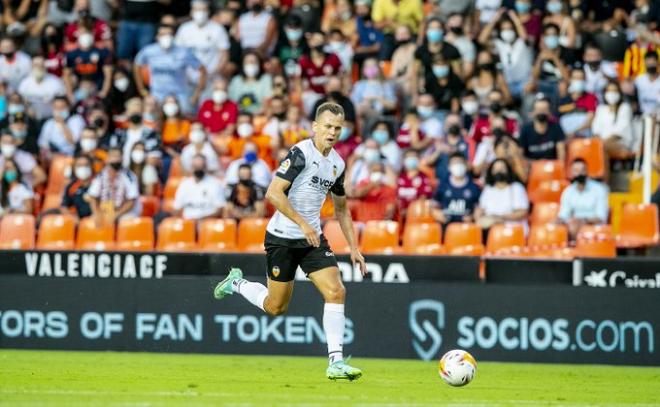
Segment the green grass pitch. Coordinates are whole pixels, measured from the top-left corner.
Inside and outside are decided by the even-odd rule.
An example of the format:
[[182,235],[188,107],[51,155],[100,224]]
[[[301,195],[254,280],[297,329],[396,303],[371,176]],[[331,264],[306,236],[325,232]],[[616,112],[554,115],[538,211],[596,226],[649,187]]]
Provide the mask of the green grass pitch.
[[213,405],[259,406],[280,405],[448,405],[463,406],[486,405],[660,405],[660,368],[641,368],[608,366],[480,363],[475,380],[464,388],[452,388],[444,384],[437,374],[437,364],[433,362],[353,358],[353,363],[363,369],[365,375],[356,382],[331,382],[324,377],[326,360],[322,358],[257,356],[240,356],[88,352],[30,351],[0,350],[0,406],[21,405],[71,406],[110,405],[168,406]]

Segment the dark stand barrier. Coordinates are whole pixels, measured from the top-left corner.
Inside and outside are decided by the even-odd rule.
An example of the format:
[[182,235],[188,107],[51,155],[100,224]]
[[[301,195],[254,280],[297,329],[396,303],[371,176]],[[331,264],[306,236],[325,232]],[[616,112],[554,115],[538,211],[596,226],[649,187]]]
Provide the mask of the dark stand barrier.
[[572,276],[573,268],[572,261],[560,260],[542,260],[520,259],[486,259],[486,283],[493,283],[520,284],[522,285],[539,284],[546,286],[549,285],[568,285],[572,284]]
[[[395,284],[348,283],[346,351],[356,356],[435,359],[451,348],[462,348],[471,352],[480,360],[659,365],[660,296],[653,290],[590,289],[567,287],[529,287],[459,283],[426,283]],[[133,279],[28,278],[16,275],[1,275],[0,280],[0,347],[13,348],[194,352],[248,354],[324,355],[321,300],[311,283],[298,281],[288,315],[269,318],[237,295],[219,302],[212,299],[212,287],[220,277],[174,277],[148,281]]]

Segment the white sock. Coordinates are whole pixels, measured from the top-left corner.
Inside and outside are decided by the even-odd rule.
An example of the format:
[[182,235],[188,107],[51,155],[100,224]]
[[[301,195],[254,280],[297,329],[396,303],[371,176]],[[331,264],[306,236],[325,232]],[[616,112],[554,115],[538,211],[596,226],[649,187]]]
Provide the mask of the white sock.
[[329,364],[343,360],[343,342],[345,326],[344,304],[326,303],[324,307],[323,324],[328,348]]
[[260,283],[253,282],[243,279],[233,280],[232,285],[233,291],[240,294],[245,298],[251,303],[264,311],[264,301],[268,295],[268,291],[267,287]]

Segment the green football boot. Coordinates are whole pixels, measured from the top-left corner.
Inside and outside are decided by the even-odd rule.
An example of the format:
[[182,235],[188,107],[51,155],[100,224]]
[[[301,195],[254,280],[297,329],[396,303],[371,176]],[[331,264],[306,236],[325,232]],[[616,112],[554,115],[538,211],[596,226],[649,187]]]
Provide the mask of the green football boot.
[[356,380],[362,376],[362,371],[358,368],[350,366],[346,362],[342,360],[334,363],[329,366],[326,371],[326,375],[328,379],[335,380],[346,379],[350,381]]
[[232,283],[236,280],[244,278],[241,269],[237,268],[231,268],[228,275],[224,280],[217,284],[214,290],[214,299],[220,300],[224,298],[228,295],[232,295],[233,293]]

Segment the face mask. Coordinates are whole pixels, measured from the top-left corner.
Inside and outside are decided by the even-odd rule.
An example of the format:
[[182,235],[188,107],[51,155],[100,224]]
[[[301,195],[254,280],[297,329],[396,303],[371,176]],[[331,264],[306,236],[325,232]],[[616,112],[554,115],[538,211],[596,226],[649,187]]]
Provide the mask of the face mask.
[[452,125],[448,128],[447,133],[450,135],[460,135],[461,133],[461,128],[457,125]]
[[495,138],[499,138],[505,135],[506,133],[504,129],[497,127],[499,128],[495,128],[492,130],[492,134]]
[[286,36],[289,41],[299,41],[302,37],[303,33],[301,29],[286,29],[285,32]]
[[651,74],[649,75],[654,75],[658,72],[657,67],[658,69],[657,65],[653,65],[651,66],[647,65],[646,68],[647,73]]
[[75,91],[74,96],[77,101],[82,101],[90,97],[90,92],[88,89],[80,88]]
[[214,103],[217,104],[223,104],[227,99],[227,92],[223,90],[214,90],[212,94],[212,98]]
[[4,144],[0,145],[0,151],[3,157],[7,158],[11,158],[14,154],[16,150],[16,146],[12,144]]
[[138,114],[133,114],[129,117],[129,121],[134,124],[138,124],[142,123],[142,115]]
[[114,81],[114,87],[121,92],[125,92],[129,86],[129,82],[128,78],[122,77],[123,78],[119,78]]
[[450,165],[449,166],[449,171],[451,175],[457,178],[462,178],[466,173],[466,169],[467,171],[466,165],[462,163],[455,163]]
[[209,15],[207,11],[201,10],[196,10],[198,11],[194,11],[191,13],[192,19],[197,25],[201,26],[205,24],[208,20]]
[[380,183],[383,179],[383,173],[381,172],[375,172],[370,175],[370,181],[374,183]]
[[364,75],[367,79],[373,79],[377,77],[379,72],[378,68],[376,66],[370,65],[371,66],[366,66],[363,71]]
[[547,114],[543,113],[540,113],[535,116],[536,121],[542,124],[544,124],[548,122],[549,121],[549,117]]
[[80,180],[86,180],[91,176],[92,172],[90,167],[86,166],[76,166],[74,170],[75,177]]
[[203,130],[192,130],[190,133],[190,141],[195,144],[201,144],[205,141],[206,137],[206,136]]
[[93,120],[93,125],[97,128],[103,128],[105,125],[105,121],[103,118],[99,117],[97,117],[97,118]]
[[426,37],[429,42],[434,43],[438,43],[442,41],[443,40],[444,34],[443,30],[439,29],[429,29],[426,34]]
[[418,106],[417,108],[417,112],[422,118],[426,119],[432,116],[434,110],[432,107],[428,106]]
[[562,9],[562,5],[560,2],[552,1],[547,3],[546,8],[549,13],[554,14],[560,13]]
[[258,75],[259,71],[259,65],[249,63],[251,64],[245,64],[244,67],[244,71],[246,76],[252,78],[256,77]]
[[572,182],[580,184],[585,184],[587,179],[587,175],[583,174],[582,174],[575,176],[572,180]]
[[56,113],[54,111],[54,114],[57,114],[60,118],[64,120],[68,119],[69,115],[69,112],[67,111],[60,111]]
[[498,114],[503,110],[502,104],[499,102],[492,102],[490,106],[491,113]]
[[14,58],[16,51],[12,51],[10,52],[0,53],[2,55],[6,58],[6,59],[11,60]]
[[324,47],[323,45],[319,45],[317,46],[311,47],[311,51],[313,51],[317,53],[322,54],[324,53]]
[[580,94],[584,92],[586,87],[586,84],[584,80],[572,80],[570,83],[568,90],[569,93],[580,93]]
[[609,92],[605,92],[604,97],[607,104],[612,105],[618,104],[621,98],[621,97],[619,93],[615,91],[607,91]]
[[9,171],[5,171],[4,176],[5,181],[6,181],[10,183],[16,180],[18,176],[18,175],[17,171],[13,170],[7,170]]
[[493,174],[493,178],[495,183],[508,183],[508,177],[506,173],[498,172]]
[[81,49],[90,49],[94,42],[94,38],[92,34],[88,33],[82,33],[78,38],[78,43]]
[[80,146],[82,151],[86,153],[88,153],[96,149],[97,145],[97,140],[89,138],[82,138],[80,141]]
[[109,163],[109,165],[113,170],[118,171],[121,169],[122,165],[122,163],[120,162],[111,162],[113,163]]
[[32,71],[32,75],[37,81],[41,81],[44,78],[45,74],[45,70],[44,70],[40,68],[33,68]]
[[14,115],[18,113],[24,113],[25,108],[23,105],[17,104],[9,104],[7,108],[7,111],[9,115]]
[[26,138],[27,134],[27,130],[23,130],[12,130],[11,132],[14,137],[15,138],[21,140]]
[[142,164],[144,162],[145,158],[145,154],[144,150],[133,150],[131,153],[131,159],[134,163],[138,164]]
[[404,159],[404,165],[406,169],[411,171],[417,169],[419,164],[419,159],[416,157],[408,157]]
[[237,130],[238,135],[242,138],[246,138],[252,136],[253,132],[253,128],[251,124],[249,123],[242,123],[238,125]]
[[515,31],[506,29],[508,30],[503,30],[500,34],[500,38],[501,36],[502,40],[508,43],[512,43],[516,40],[516,35]]
[[456,27],[450,27],[450,31],[454,34],[459,36],[463,34],[463,28],[459,26],[454,26]]
[[253,151],[249,151],[245,153],[244,158],[247,163],[251,164],[257,161],[257,153]]
[[559,45],[559,40],[558,36],[554,35],[548,35],[550,36],[545,36],[543,40],[545,44],[548,49],[552,50],[556,49]]
[[330,49],[333,53],[337,53],[341,51],[344,47],[344,43],[340,41],[332,41],[329,43],[329,47]]
[[201,169],[197,169],[193,171],[193,174],[196,179],[201,180],[205,175],[205,170]]
[[159,181],[157,168],[152,165],[148,164],[146,164],[143,169],[142,172],[142,183],[148,185],[154,184],[158,182]]
[[599,69],[601,62],[602,61],[588,61],[590,62],[586,62],[586,63],[592,71],[595,71]]
[[438,78],[444,78],[448,76],[449,72],[450,71],[449,66],[445,65],[439,66],[441,65],[434,65],[432,68],[434,75]]
[[263,9],[263,5],[259,3],[255,4],[251,7],[251,9],[252,11],[257,14],[261,12]]
[[476,113],[478,109],[479,105],[477,101],[471,100],[467,100],[462,103],[462,105],[463,111],[468,115],[472,115]]
[[368,148],[364,150],[363,156],[366,162],[370,164],[380,162],[380,152],[376,149],[372,148]]
[[171,103],[165,103],[163,106],[163,110],[164,114],[168,117],[172,117],[177,115],[179,111],[179,106],[175,103],[169,102]]
[[372,133],[372,137],[378,144],[382,146],[383,145],[388,141],[389,137],[389,133],[385,130],[374,130]]
[[158,38],[158,42],[161,47],[162,48],[166,50],[170,49],[172,47],[173,43],[173,36],[171,35],[163,35]]
[[347,140],[350,136],[351,135],[351,131],[350,128],[344,127],[343,126],[339,137],[339,141],[343,141]]
[[529,3],[517,1],[516,3],[515,1],[515,8],[518,13],[528,13],[531,9],[531,4]]

